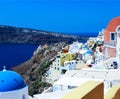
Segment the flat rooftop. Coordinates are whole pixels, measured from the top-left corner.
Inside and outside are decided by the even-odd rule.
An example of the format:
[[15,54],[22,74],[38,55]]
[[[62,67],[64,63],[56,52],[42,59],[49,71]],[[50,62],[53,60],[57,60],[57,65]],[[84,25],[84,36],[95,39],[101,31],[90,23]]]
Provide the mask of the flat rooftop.
[[93,78],[97,79],[112,80],[120,80],[120,69],[116,69],[106,70],[92,69],[83,69],[81,70],[74,70],[68,71],[65,73],[66,74],[62,76],[65,77],[72,77],[87,78]]

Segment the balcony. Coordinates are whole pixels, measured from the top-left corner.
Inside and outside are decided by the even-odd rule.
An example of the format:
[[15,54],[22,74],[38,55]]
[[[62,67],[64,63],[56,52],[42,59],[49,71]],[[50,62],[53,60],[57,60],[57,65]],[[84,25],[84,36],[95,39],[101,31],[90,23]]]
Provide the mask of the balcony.
[[116,41],[112,41],[108,43],[105,43],[104,41],[104,46],[112,47],[116,47]]

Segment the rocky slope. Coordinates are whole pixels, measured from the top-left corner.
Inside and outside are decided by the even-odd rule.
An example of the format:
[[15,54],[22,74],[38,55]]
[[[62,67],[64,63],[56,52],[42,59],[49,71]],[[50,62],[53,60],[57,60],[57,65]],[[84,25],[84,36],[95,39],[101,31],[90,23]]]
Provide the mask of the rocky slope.
[[66,43],[64,42],[60,42],[58,43],[52,44],[46,45],[46,44],[41,46],[41,48],[38,48],[35,52],[32,58],[24,63],[23,63],[16,67],[12,68],[15,71],[22,75],[29,86],[29,94],[31,95],[35,94],[40,93],[44,90],[44,88],[51,86],[52,85],[42,81],[42,78],[47,70],[48,70],[50,65],[52,62],[52,60],[51,60],[62,48],[62,47],[66,45]]

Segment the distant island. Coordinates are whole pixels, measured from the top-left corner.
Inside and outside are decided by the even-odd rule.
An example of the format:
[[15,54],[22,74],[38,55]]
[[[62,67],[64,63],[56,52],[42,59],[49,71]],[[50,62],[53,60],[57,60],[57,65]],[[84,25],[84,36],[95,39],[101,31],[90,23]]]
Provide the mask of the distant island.
[[26,28],[22,28],[10,26],[0,25],[0,43],[13,43],[28,44],[49,44],[53,43],[64,42],[68,43],[78,40],[78,41],[82,41],[85,40],[85,41],[89,38],[87,37],[81,37],[77,35],[69,34],[62,33],[52,32],[41,30],[32,29]]

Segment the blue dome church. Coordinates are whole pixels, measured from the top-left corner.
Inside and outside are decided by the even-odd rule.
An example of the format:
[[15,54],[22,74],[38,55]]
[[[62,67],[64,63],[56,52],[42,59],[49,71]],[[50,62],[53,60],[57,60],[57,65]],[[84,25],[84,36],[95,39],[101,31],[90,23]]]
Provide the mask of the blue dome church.
[[13,71],[7,70],[4,68],[3,71],[0,71],[0,99],[28,99],[28,87],[21,76],[17,73]]

